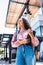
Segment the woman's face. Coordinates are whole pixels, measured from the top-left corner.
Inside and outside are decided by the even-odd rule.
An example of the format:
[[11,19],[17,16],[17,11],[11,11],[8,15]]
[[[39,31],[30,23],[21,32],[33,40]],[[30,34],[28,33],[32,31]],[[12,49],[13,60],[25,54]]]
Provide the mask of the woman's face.
[[24,27],[23,21],[21,20],[19,20],[19,27],[20,29]]

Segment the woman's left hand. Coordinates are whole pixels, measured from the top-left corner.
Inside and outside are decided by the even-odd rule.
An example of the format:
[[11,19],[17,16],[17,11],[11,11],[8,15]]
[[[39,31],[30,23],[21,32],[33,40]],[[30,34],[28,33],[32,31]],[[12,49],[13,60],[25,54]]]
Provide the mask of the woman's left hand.
[[34,38],[33,31],[30,29],[28,29],[28,33],[32,39]]

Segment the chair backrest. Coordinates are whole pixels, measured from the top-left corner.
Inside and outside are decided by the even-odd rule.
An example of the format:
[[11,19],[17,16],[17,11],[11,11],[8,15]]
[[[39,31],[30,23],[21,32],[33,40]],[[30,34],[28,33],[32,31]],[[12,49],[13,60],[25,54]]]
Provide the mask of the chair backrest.
[[8,45],[11,41],[13,34],[3,34],[2,43],[3,48],[5,45],[6,47],[6,43]]

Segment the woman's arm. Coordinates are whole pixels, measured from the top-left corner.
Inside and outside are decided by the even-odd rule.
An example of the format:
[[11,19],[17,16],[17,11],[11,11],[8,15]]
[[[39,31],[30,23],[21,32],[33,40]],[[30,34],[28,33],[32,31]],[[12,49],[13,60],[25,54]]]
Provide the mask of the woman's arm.
[[15,32],[12,38],[11,43],[12,47],[15,47],[16,42],[17,44],[17,39],[16,34]]
[[28,32],[29,36],[30,34],[32,45],[34,46],[38,46],[39,42],[38,38],[35,36],[34,37],[33,31],[29,29]]
[[15,48],[19,46],[20,45],[18,41],[14,41],[16,42],[11,42],[13,48],[14,47]]
[[30,43],[30,40],[28,39],[23,39],[18,41],[12,42],[10,43],[12,43],[12,47],[16,47],[14,48],[21,46],[21,45]]
[[12,47],[17,47],[23,44],[27,44],[30,43],[30,39],[23,38],[23,39],[18,41],[17,39],[16,41],[16,35],[14,33],[11,43]]

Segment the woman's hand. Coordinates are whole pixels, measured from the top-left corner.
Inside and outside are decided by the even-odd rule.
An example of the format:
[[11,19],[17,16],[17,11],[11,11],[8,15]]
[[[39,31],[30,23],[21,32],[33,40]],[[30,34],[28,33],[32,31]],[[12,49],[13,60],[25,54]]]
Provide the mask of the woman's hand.
[[27,43],[27,39],[23,39],[19,41],[20,44],[24,44]]
[[30,43],[30,39],[22,39],[24,40],[19,41],[20,45],[25,44],[26,44]]
[[28,29],[28,33],[30,36],[32,40],[34,37],[33,31],[30,29]]

